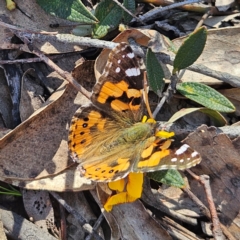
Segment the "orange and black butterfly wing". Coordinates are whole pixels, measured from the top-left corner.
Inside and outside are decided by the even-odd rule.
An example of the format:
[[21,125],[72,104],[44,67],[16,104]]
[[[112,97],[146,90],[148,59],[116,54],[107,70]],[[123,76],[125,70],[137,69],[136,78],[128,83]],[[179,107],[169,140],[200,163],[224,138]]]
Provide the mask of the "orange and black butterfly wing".
[[141,90],[143,89],[143,74],[139,66],[138,60],[129,45],[125,43],[120,43],[110,54],[103,74],[98,81],[94,87],[91,99],[93,103],[97,107],[102,110],[113,114],[116,118],[120,119],[124,118],[131,122],[137,122],[141,120],[142,116],[142,106],[143,108],[142,94]]
[[131,149],[132,145],[131,143],[119,141],[122,131],[124,131],[123,125],[103,111],[101,111],[91,104],[90,106],[82,106],[75,114],[72,119],[69,135],[69,142],[68,142],[70,154],[73,160],[79,163],[79,168],[81,176],[96,181],[101,181],[106,182],[111,181],[125,177],[131,170],[135,160]]
[[[200,162],[201,158],[200,154],[193,149],[187,144],[175,144],[177,143],[172,144],[170,139],[164,140],[158,140],[154,142],[150,145],[145,148],[141,153],[139,160],[135,163],[133,168],[135,172],[148,172],[167,169],[172,169],[183,170],[194,166]],[[170,146],[171,143],[171,148]]]

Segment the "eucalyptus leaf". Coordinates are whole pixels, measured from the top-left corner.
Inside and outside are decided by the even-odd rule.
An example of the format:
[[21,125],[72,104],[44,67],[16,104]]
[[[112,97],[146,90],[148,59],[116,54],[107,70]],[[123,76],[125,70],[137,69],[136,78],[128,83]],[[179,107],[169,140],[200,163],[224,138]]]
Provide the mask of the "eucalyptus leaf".
[[162,170],[154,172],[151,172],[147,173],[147,175],[149,178],[161,183],[176,187],[182,187],[186,184],[185,183],[181,175],[178,171],[173,169],[168,169],[170,170]]
[[66,19],[77,22],[92,24],[97,23],[98,21],[93,14],[89,11],[87,9],[82,3],[80,0],[64,1],[66,0],[54,0],[50,1],[46,0],[37,0],[37,3],[48,13],[52,15],[56,16],[60,18]]
[[155,55],[152,51],[151,49],[148,49],[146,57],[146,64],[148,80],[149,85],[154,92],[159,96],[161,96],[165,83],[164,78],[164,72],[161,65],[160,64]]
[[212,88],[206,85],[200,83],[192,82],[187,82],[183,83],[177,84],[176,88],[181,94],[190,99],[210,109],[215,110],[221,112],[233,112],[235,111],[235,107],[228,99],[218,92]]
[[173,73],[175,73],[180,70],[188,67],[194,63],[196,61],[203,51],[207,38],[207,31],[206,27],[202,27],[192,32],[189,36],[184,42],[179,49],[174,60],[173,67],[174,65]]

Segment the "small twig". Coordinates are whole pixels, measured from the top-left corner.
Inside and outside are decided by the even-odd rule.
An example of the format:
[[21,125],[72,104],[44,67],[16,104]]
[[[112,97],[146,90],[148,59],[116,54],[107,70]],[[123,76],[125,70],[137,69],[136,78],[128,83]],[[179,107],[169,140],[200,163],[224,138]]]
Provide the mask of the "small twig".
[[60,68],[51,60],[47,57],[39,50],[32,44],[31,44],[30,40],[25,37],[24,37],[17,31],[15,31],[15,33],[28,47],[30,51],[31,52],[39,57],[49,66],[56,71],[56,72],[70,83],[80,92],[85,96],[88,98],[90,98],[90,92],[89,92],[78,83],[72,76],[69,72],[65,71],[64,71]]
[[[182,188],[182,192],[183,191],[188,194],[189,198],[192,199],[193,202],[197,204],[197,205],[200,209],[201,212],[210,220],[211,220],[211,215],[209,210],[199,199],[195,194],[193,194],[189,188]],[[228,230],[224,225],[220,223],[221,228],[224,234],[228,239],[229,240],[236,240],[235,238]],[[187,172],[190,173],[195,179],[199,179],[200,178],[196,175],[190,170]]]
[[155,119],[157,114],[161,109],[167,98],[165,95],[164,95],[161,100],[158,104],[153,113],[153,118]]
[[[43,61],[42,59],[38,57],[34,57],[34,58],[16,59],[12,60],[4,60],[0,59],[0,63],[1,65],[8,64],[18,64],[18,63],[22,64],[38,62],[42,62]],[[67,55],[80,54],[82,53],[80,52],[72,52],[74,53],[70,52],[72,53],[58,54],[53,56],[49,56],[49,59],[53,60],[57,59],[57,60],[67,56]],[[19,49],[19,44],[18,47]],[[21,46],[22,48],[22,45]]]
[[20,38],[24,38],[29,39],[33,44],[35,40],[38,42],[54,42],[59,43],[68,44],[72,46],[76,45],[89,47],[104,48],[112,49],[117,46],[118,43],[96,39],[94,39],[87,37],[81,37],[70,34],[56,34],[52,35],[52,34],[49,35],[44,32],[44,34],[41,33],[43,32],[38,32],[34,33],[30,31],[20,28],[10,24],[5,23],[1,21],[0,22],[0,26],[2,26],[8,28]]
[[67,204],[65,200],[60,197],[57,193],[53,192],[49,192],[66,210],[76,218],[81,225],[85,231],[91,234],[95,237],[95,239],[99,240],[103,240],[93,229],[91,225],[88,223],[87,222],[78,212],[69,205]]
[[[97,231],[101,224],[104,219],[104,216],[102,212],[101,214],[95,223],[93,227],[93,231]],[[93,235],[92,233],[88,235],[85,240],[90,240]]]
[[126,12],[130,15],[135,19],[137,19],[135,20],[141,23],[141,24],[146,25],[141,19],[137,17],[120,3],[116,0],[113,0],[114,2]]
[[142,21],[146,22],[150,20],[152,20],[159,16],[162,12],[167,11],[171,9],[176,8],[183,6],[187,4],[191,4],[201,2],[201,0],[187,0],[187,1],[175,3],[171,5],[163,7],[154,8],[154,9],[139,17]]
[[66,218],[65,211],[64,207],[60,204],[59,205],[60,212],[61,220],[60,218],[61,233],[60,238],[61,240],[65,240],[67,239],[66,236],[67,236],[66,231],[66,227],[67,229],[66,224]]
[[[216,71],[209,68],[202,64],[194,64],[190,66],[185,69],[190,70],[192,70],[191,71],[203,74],[207,76],[212,77],[229,84],[233,86],[234,87],[240,87],[240,78],[225,72]],[[163,53],[160,53],[156,54],[157,58],[165,64],[173,65],[173,61],[174,59],[168,55],[167,55]]]
[[167,101],[171,98],[173,94],[176,90],[176,85],[178,81],[178,76],[175,74],[173,74],[170,79],[170,85],[169,83],[167,90],[162,94],[164,95],[161,100],[158,104],[156,108],[153,113],[153,116],[154,120],[157,114],[160,110],[165,102],[166,101]]
[[28,32],[36,34],[40,34],[38,33],[49,35],[55,35],[59,33],[57,32],[48,32],[39,30],[39,31],[34,30],[30,29],[28,29],[20,27],[10,24],[0,21],[0,26],[1,26],[14,30],[24,32]]
[[[166,31],[173,31],[175,35],[179,36],[180,37],[184,36],[187,34],[182,32],[176,27],[171,25],[167,22],[165,21],[167,20],[163,20],[161,21],[155,21],[155,26],[156,26]],[[168,19],[167,21],[169,21]]]
[[213,230],[212,228],[214,239],[218,240],[222,240],[226,238],[223,235],[220,225],[219,219],[217,215],[217,213],[213,199],[212,192],[210,186],[209,176],[205,175],[201,175],[199,178],[201,183],[204,187],[205,192],[207,197],[207,199],[209,206],[212,219],[213,226]]
[[209,176],[205,175],[200,176],[200,177],[193,173],[190,169],[185,170],[194,178],[200,182],[203,186],[205,191],[210,210],[208,210],[200,200],[189,191],[185,190],[189,195],[192,200],[196,203],[207,217],[212,220],[213,226],[213,233],[214,239],[221,240],[226,238],[222,235],[224,231],[225,236],[232,240],[236,240],[235,239],[232,235],[227,229],[224,225],[221,224],[218,218],[217,213],[213,199],[209,180]]
[[210,16],[211,12],[212,11],[209,11],[203,15],[201,19],[198,23],[196,27],[195,26],[195,30],[202,26],[205,20]]

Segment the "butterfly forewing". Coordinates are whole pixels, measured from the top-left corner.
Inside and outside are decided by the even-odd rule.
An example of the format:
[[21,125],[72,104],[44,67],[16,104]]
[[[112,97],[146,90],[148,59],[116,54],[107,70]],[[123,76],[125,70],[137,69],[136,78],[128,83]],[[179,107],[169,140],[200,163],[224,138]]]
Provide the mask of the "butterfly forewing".
[[[121,142],[121,132],[125,130],[125,126],[124,126],[109,115],[92,105],[81,107],[75,114],[72,119],[69,135],[69,139],[68,146],[69,144],[70,155],[74,161],[80,163],[79,168],[81,176],[96,181],[110,181],[122,178],[130,172],[134,161],[132,151],[130,151],[132,146],[129,142]],[[116,139],[120,139],[117,142]]]
[[143,89],[143,74],[139,66],[138,60],[130,47],[126,43],[121,43],[109,54],[109,58],[103,73],[99,80],[94,87],[91,99],[94,105],[105,111],[116,112],[116,114],[120,116],[128,119],[134,121],[140,121],[142,117],[142,94],[141,90]]

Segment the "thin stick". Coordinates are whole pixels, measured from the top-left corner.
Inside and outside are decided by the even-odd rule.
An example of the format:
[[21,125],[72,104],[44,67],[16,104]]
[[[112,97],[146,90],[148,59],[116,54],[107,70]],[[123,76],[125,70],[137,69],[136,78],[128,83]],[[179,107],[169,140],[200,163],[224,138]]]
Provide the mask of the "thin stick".
[[235,238],[228,230],[223,224],[221,224],[218,218],[217,213],[213,199],[211,190],[209,182],[209,176],[204,175],[200,176],[200,177],[188,169],[184,170],[186,171],[195,179],[200,182],[201,185],[203,185],[207,198],[207,200],[209,204],[209,209],[206,207],[204,205],[191,191],[186,189],[181,189],[186,192],[193,201],[199,206],[203,213],[207,216],[209,220],[212,220],[213,224],[213,231],[214,239],[225,239],[223,235],[224,232],[224,235],[230,240],[236,240]]
[[167,11],[171,9],[180,7],[185,5],[188,4],[198,3],[202,1],[200,0],[187,0],[189,1],[185,1],[172,4],[168,6],[155,8],[152,10],[141,16],[140,17],[141,20],[145,22],[151,20],[152,20],[159,16],[161,12]]
[[80,92],[89,99],[90,99],[91,94],[76,81],[69,72],[65,71],[64,71],[60,68],[51,60],[47,57],[38,49],[32,44],[30,43],[29,39],[28,39],[24,37],[17,31],[15,33],[28,47],[30,51],[31,52],[36,55],[49,66],[56,71],[56,72],[70,83]]
[[141,19],[137,17],[120,3],[116,0],[113,0],[114,2],[126,12],[139,22],[144,25],[146,25]]
[[204,187],[206,194],[209,205],[211,215],[213,224],[213,230],[212,228],[214,239],[220,240],[221,239],[225,239],[222,232],[220,225],[220,221],[219,220],[213,199],[212,192],[210,186],[209,176],[205,175],[201,175],[200,177],[200,181]]
[[76,218],[81,225],[85,231],[91,234],[95,237],[95,239],[99,240],[103,240],[93,229],[91,225],[88,223],[87,222],[78,212],[69,205],[67,204],[65,200],[60,197],[57,193],[53,192],[49,192],[66,210]]
[[[93,227],[93,231],[97,231],[101,224],[104,219],[104,216],[102,212],[101,214],[95,223]],[[85,240],[90,240],[93,235],[92,233],[88,235]]]
[[[193,194],[189,188],[182,188],[182,191],[188,194],[189,198],[199,207],[201,212],[210,220],[211,220],[211,215],[209,210],[197,197],[194,193]],[[220,223],[221,228],[224,234],[228,239],[229,240],[236,240],[236,239],[223,224]],[[192,172],[189,169],[188,173],[190,171],[192,176],[194,176],[195,179],[199,180],[199,177]]]

